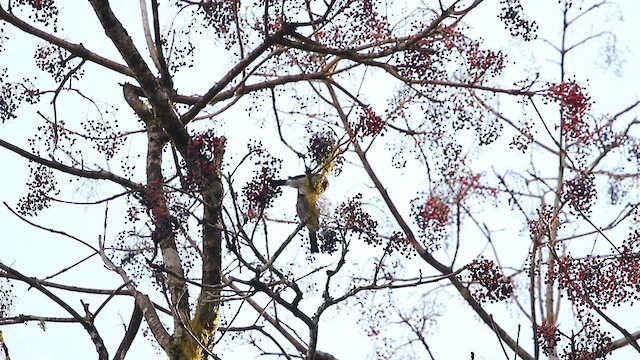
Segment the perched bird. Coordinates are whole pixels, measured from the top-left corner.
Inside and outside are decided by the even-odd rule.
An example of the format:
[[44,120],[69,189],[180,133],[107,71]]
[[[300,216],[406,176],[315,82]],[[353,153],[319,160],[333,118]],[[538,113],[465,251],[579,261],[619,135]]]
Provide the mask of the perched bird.
[[327,189],[329,184],[325,175],[321,174],[309,174],[298,175],[285,180],[271,180],[271,186],[288,186],[297,189],[298,193],[296,208],[298,217],[304,222],[309,231],[311,246],[311,252],[315,253],[319,252],[317,237],[316,233],[319,229],[319,219],[320,211],[317,202],[319,196]]

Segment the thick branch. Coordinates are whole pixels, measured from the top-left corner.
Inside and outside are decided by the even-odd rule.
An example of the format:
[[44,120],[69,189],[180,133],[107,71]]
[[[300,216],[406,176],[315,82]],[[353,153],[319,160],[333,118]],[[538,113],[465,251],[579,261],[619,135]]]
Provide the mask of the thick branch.
[[6,317],[0,318],[0,325],[23,324],[29,322],[37,322],[42,324],[48,322],[55,323],[79,323],[80,321],[73,317],[50,317],[31,315],[27,315],[22,314],[12,317]]
[[143,91],[154,111],[155,116],[159,119],[164,129],[180,153],[186,158],[189,139],[189,135],[184,127],[178,119],[174,111],[169,97],[149,68],[122,24],[116,17],[106,0],[89,0],[107,35],[112,41],[130,68],[134,76],[140,85]]
[[[224,193],[219,167],[221,163],[222,151],[217,158],[211,159],[217,165],[208,180],[206,186],[201,192],[204,208],[202,240],[202,284],[207,285],[212,285],[216,286],[221,284],[222,252],[222,200]],[[221,300],[220,287],[213,288],[207,287],[202,287],[198,298],[196,310],[191,324],[198,341],[208,349],[213,343],[215,333],[219,325]],[[203,353],[200,344],[196,353]],[[224,144],[224,138],[221,138],[221,144]]]
[[189,296],[184,281],[184,272],[178,252],[176,241],[176,235],[173,229],[173,220],[168,207],[162,172],[163,147],[166,142],[166,137],[157,120],[153,118],[147,122],[148,147],[147,154],[147,179],[148,185],[145,192],[153,218],[155,228],[152,235],[153,240],[161,249],[164,266],[172,273],[178,276],[168,275],[167,284],[171,299],[171,305],[176,308],[178,315],[174,317],[174,327],[177,337],[181,336],[182,327],[181,322],[189,317]]
[[148,326],[160,346],[168,353],[171,349],[172,341],[171,337],[165,328],[160,319],[154,305],[151,301],[148,296],[138,291],[126,272],[125,270],[118,266],[116,266],[106,254],[101,243],[100,255],[107,268],[116,272],[121,278],[129,291],[135,298],[136,304],[141,310]]
[[156,50],[156,54],[160,65],[159,69],[161,76],[162,85],[168,88],[173,88],[173,80],[169,71],[164,54],[162,46],[162,37],[160,32],[160,28],[158,8],[158,0],[151,0],[151,4],[153,17],[154,37]]
[[134,304],[133,312],[131,316],[130,321],[125,334],[122,341],[115,354],[112,360],[124,360],[125,357],[139,329],[142,322],[143,316],[143,312],[137,304]]

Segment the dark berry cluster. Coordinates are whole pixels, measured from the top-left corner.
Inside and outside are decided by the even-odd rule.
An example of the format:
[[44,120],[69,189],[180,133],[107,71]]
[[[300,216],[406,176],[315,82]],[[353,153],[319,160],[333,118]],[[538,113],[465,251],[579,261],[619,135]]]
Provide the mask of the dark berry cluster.
[[[556,325],[544,320],[541,324],[536,326],[536,335],[538,345],[545,355],[557,354],[559,360],[593,360],[604,359],[611,353],[612,347],[612,339],[609,333],[601,330],[601,324],[590,316],[582,317],[582,327],[578,332],[574,332],[570,335],[563,333]],[[558,349],[561,340],[564,340],[562,349]]]
[[4,83],[0,89],[0,117],[3,124],[7,120],[17,118],[15,113],[19,106],[20,102],[15,100],[14,93],[14,88],[10,83],[5,83],[3,77],[7,76],[6,75],[6,69],[1,69],[3,73],[0,73],[0,82]]
[[517,36],[521,37],[526,41],[534,40],[537,36],[537,32],[538,26],[535,21],[528,19],[523,10],[520,0],[501,0],[502,10],[498,16],[504,23],[506,29],[510,32],[513,37]]
[[167,63],[168,67],[171,72],[177,72],[193,66],[194,60],[194,56],[196,53],[197,48],[190,37],[193,25],[189,25],[187,28],[180,31],[174,30],[171,31],[172,35],[172,41],[163,41],[166,39],[163,39],[162,46],[164,51],[167,55]]
[[397,251],[403,256],[407,258],[411,258],[417,254],[413,249],[409,240],[403,232],[395,231],[391,236],[387,245],[387,252],[391,254]]
[[0,121],[4,123],[7,120],[16,118],[15,112],[22,103],[34,104],[38,102],[40,98],[40,91],[34,87],[33,83],[28,79],[24,79],[19,83],[11,83],[7,81],[8,76],[7,69],[0,68],[0,84],[3,84],[0,88]]
[[42,10],[50,8],[54,6],[55,6],[54,1],[55,0],[17,0],[18,4],[28,4],[32,7],[37,10]]
[[270,207],[273,201],[282,191],[280,187],[275,187],[271,185],[275,173],[272,167],[268,165],[257,167],[254,171],[254,178],[243,187],[242,192],[247,202],[248,206],[247,213],[260,213],[264,209]]
[[318,172],[322,172],[326,170],[332,170],[334,165],[338,165],[334,170],[338,173],[343,160],[343,159],[339,154],[339,150],[337,146],[335,137],[333,132],[327,131],[315,132],[312,134],[307,147],[307,152],[306,156],[311,160]]
[[[10,316],[10,314],[13,309],[14,300],[13,289],[13,282],[9,282],[4,278],[0,277],[0,318],[6,318]],[[0,272],[0,276],[3,275],[1,270]]]
[[377,235],[378,222],[372,218],[370,214],[363,209],[362,198],[362,194],[358,194],[338,206],[335,212],[338,218],[340,228],[347,232],[350,232],[356,235],[360,238],[364,238],[365,242],[368,244],[377,246],[383,244],[383,239]]
[[567,343],[562,350],[559,357],[563,360],[594,360],[605,359],[611,354],[612,346],[612,338],[610,333],[602,330],[603,326],[599,320],[594,320],[593,316],[582,317],[582,327],[579,332],[568,335],[561,334],[568,339]]
[[464,165],[465,161],[464,156],[462,153],[462,146],[454,141],[456,139],[445,139],[440,141],[441,145],[437,150],[440,154],[442,160],[439,164],[438,170],[442,173],[442,175],[448,178],[453,178],[461,169]]
[[254,171],[252,180],[243,187],[242,192],[247,204],[246,212],[249,218],[253,218],[261,214],[263,210],[271,206],[273,201],[282,191],[280,187],[275,187],[271,185],[271,181],[277,178],[281,167],[282,160],[274,157],[265,150],[260,142],[249,146],[249,155],[254,161]]
[[47,26],[52,25],[53,27],[53,31],[56,32],[57,30],[57,23],[59,10],[56,5],[56,0],[17,0],[16,3],[17,6],[26,6],[32,10],[33,14],[28,17]]
[[338,244],[342,241],[339,233],[333,229],[329,228],[325,228],[318,232],[318,239],[320,244],[319,248],[321,253],[327,253],[332,254],[338,250]]
[[424,246],[430,251],[435,251],[442,245],[448,234],[448,230],[447,225],[450,219],[450,208],[446,201],[441,197],[435,195],[431,195],[426,198],[422,196],[416,198],[411,201],[411,214],[415,222],[420,229],[419,236]]
[[[125,137],[123,133],[118,130],[118,120],[114,118],[113,122],[105,121],[101,116],[96,119],[91,118],[87,118],[82,123],[84,130],[83,138],[92,142],[93,144],[93,148],[103,154],[107,160],[112,159],[119,151],[125,142]],[[106,115],[109,111],[108,109],[105,113]]]
[[237,13],[240,0],[203,0],[198,3],[198,12],[202,14],[208,25],[213,27],[217,32],[225,34],[233,29],[232,25],[237,19]]
[[53,173],[52,169],[46,166],[33,163],[30,163],[30,179],[27,184],[28,188],[28,193],[18,201],[18,212],[23,215],[34,216],[40,211],[50,206],[51,199],[50,195],[56,195],[60,192],[57,189],[57,181]]
[[600,330],[600,326],[582,336],[576,336],[573,342],[572,342],[564,347],[561,357],[562,360],[571,360],[575,359],[584,360],[593,360],[606,359],[611,354],[612,350],[613,340],[610,333]]
[[526,152],[531,144],[534,140],[533,132],[533,128],[532,124],[528,122],[524,122],[519,128],[519,133],[514,136],[509,144],[511,148],[514,148],[524,153]]
[[326,45],[338,48],[352,48],[362,45],[375,43],[381,39],[385,39],[391,36],[390,25],[386,17],[380,14],[377,10],[377,1],[371,0],[349,0],[345,5],[342,12],[334,17],[331,21],[331,25],[326,27],[325,36]]
[[143,209],[141,207],[134,205],[129,205],[126,212],[126,218],[125,222],[128,223],[134,223],[140,220],[140,217],[142,213],[144,213]]
[[85,71],[81,69],[74,69],[77,65],[76,61],[73,61],[73,56],[66,50],[60,47],[50,44],[42,44],[37,47],[34,57],[36,65],[41,70],[50,74],[56,82],[61,82],[73,71],[71,77],[76,80],[81,78]]
[[563,199],[572,209],[579,213],[583,213],[587,214],[591,212],[591,208],[597,196],[597,191],[595,185],[595,176],[592,174],[588,175],[584,174],[580,174],[574,178],[566,181],[564,186]]
[[557,259],[549,274],[549,279],[557,278],[559,285],[565,292],[570,300],[579,308],[589,308],[596,306],[602,308],[619,305],[640,300],[640,260],[637,256],[637,252],[632,252],[632,247],[626,245],[634,238],[633,233],[624,246],[620,248],[621,254],[612,257],[590,256],[582,258],[574,258],[568,256]]
[[[479,107],[477,102],[464,91],[456,90],[447,97],[447,114],[450,118],[450,125],[454,132],[465,129],[472,129],[475,131],[479,145],[487,145],[497,140],[502,131],[503,125],[501,122],[497,121],[495,117],[487,116],[485,111]],[[486,78],[486,74],[481,71],[480,74],[470,75],[467,79],[476,83],[481,82]],[[440,126],[446,126],[446,123]]]
[[480,257],[468,264],[466,268],[467,272],[467,280],[471,283],[470,290],[474,298],[481,302],[499,302],[510,298],[513,294],[514,289],[511,278],[503,275],[499,267],[491,260]]
[[466,52],[467,70],[469,73],[470,79],[473,83],[477,83],[479,81],[486,75],[495,76],[501,74],[505,66],[505,62],[506,58],[505,54],[499,51],[480,49],[479,44],[475,44]]

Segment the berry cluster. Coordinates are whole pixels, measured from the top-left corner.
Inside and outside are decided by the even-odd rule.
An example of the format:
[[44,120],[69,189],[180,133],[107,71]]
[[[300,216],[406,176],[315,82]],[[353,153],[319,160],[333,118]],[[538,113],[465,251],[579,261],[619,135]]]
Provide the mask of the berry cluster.
[[213,27],[218,35],[228,33],[234,28],[231,26],[237,19],[237,13],[240,0],[203,0],[196,4],[198,5],[197,13],[204,17],[204,19],[209,26]]
[[515,148],[523,153],[527,152],[526,151],[534,140],[532,124],[528,122],[524,122],[519,129],[519,133],[515,135],[509,145],[511,148]]
[[27,216],[34,216],[40,211],[50,206],[51,199],[50,195],[56,195],[60,192],[57,189],[57,182],[52,170],[46,166],[33,163],[30,163],[30,179],[27,184],[28,188],[28,193],[18,201],[18,213]]
[[208,130],[204,132],[194,136],[189,140],[187,152],[186,166],[188,170],[187,182],[190,188],[199,190],[206,189],[214,175],[221,169],[222,163],[222,157],[225,145],[225,137],[216,137],[213,130]]
[[542,93],[543,97],[551,101],[557,102],[561,106],[562,122],[561,127],[566,138],[578,140],[586,143],[592,140],[593,133],[586,122],[585,116],[593,103],[590,96],[586,93],[585,89],[574,81],[568,81],[566,82],[552,85]]
[[250,145],[249,150],[249,156],[254,159],[254,174],[252,180],[243,187],[242,192],[246,200],[247,205],[246,212],[249,218],[254,218],[261,214],[264,209],[270,207],[273,201],[282,191],[280,187],[275,187],[271,185],[271,181],[277,177],[281,167],[282,160],[272,156],[264,149],[260,143]]
[[602,325],[597,323],[593,324],[588,324],[583,327],[583,331],[577,336],[573,338],[570,344],[563,349],[563,358],[567,360],[577,359],[584,360],[593,360],[604,359],[611,354],[612,350],[613,340],[610,333],[602,330]]
[[382,119],[382,117],[376,114],[371,107],[368,106],[363,109],[362,113],[358,116],[358,122],[354,126],[354,132],[359,135],[361,139],[368,136],[375,137],[379,135],[383,136],[387,126],[387,122]]
[[[112,159],[119,151],[125,142],[125,137],[122,132],[118,130],[118,122],[117,118],[113,120],[113,123],[104,120],[101,115],[98,119],[87,118],[82,123],[84,130],[84,134],[80,136],[92,142],[93,144],[93,148],[103,154],[107,160]],[[109,113],[109,110],[105,110],[105,114]]]
[[599,320],[594,320],[592,316],[586,316],[582,322],[582,328],[578,333],[574,333],[570,336],[562,334],[568,339],[568,343],[564,347],[560,355],[560,359],[565,360],[572,360],[576,359],[583,360],[593,360],[604,359],[611,354],[612,344],[612,338],[610,333],[602,330],[602,325]]
[[37,47],[34,57],[36,65],[41,70],[50,74],[57,83],[63,81],[68,74],[73,70],[72,78],[78,80],[84,75],[84,69],[73,69],[78,64],[74,61],[71,61],[72,57],[68,51],[60,47],[49,44],[42,44]]
[[331,171],[334,170],[334,166],[338,165],[335,172],[339,172],[340,166],[344,159],[339,156],[339,149],[337,146],[335,137],[333,132],[328,131],[322,132],[313,132],[308,144],[306,156],[310,159],[315,168],[326,175]]
[[[455,204],[463,204],[468,202],[470,198],[478,199],[483,202],[491,198],[495,198],[498,193],[497,189],[486,185],[482,183],[480,174],[472,174],[459,170],[457,173],[453,168],[448,168],[445,173],[447,178],[442,180],[441,186],[433,193],[427,197],[421,196],[416,198],[411,201],[411,214],[420,229],[420,237],[424,240],[424,245],[433,251],[438,249],[442,245],[448,234],[451,217],[451,210],[455,208]],[[445,162],[455,163],[450,160],[445,158]]]
[[8,82],[8,73],[6,68],[0,68],[0,84],[2,84],[0,88],[0,120],[3,124],[7,120],[16,118],[15,112],[22,103],[35,104],[40,100],[40,92],[29,79],[25,78],[19,83],[12,83]]
[[[566,293],[568,298],[578,307],[585,308],[596,306],[604,308],[640,300],[640,260],[637,256],[637,252],[632,252],[633,245],[620,247],[621,255],[610,257],[589,256],[582,258],[574,258],[568,256],[557,259],[549,274],[549,279],[557,278],[559,285]],[[626,244],[630,244],[637,232],[628,238]]]
[[486,75],[496,76],[501,74],[505,66],[505,62],[506,58],[505,54],[499,51],[480,49],[479,44],[475,44],[469,48],[466,54],[467,67],[471,81],[475,83],[480,80]]
[[591,207],[597,197],[597,191],[595,185],[595,176],[592,174],[588,175],[582,174],[565,182],[563,197],[563,200],[574,210],[579,213],[583,213],[587,214],[591,212]]
[[167,205],[167,195],[164,189],[164,183],[162,179],[157,179],[157,180],[150,182],[146,187],[144,191],[144,198],[146,205],[150,210],[157,229],[170,229],[173,223],[172,218]]
[[412,247],[409,240],[402,232],[395,231],[391,236],[388,243],[386,251],[390,254],[396,251],[400,252],[400,254],[407,258],[410,258],[416,255],[416,252],[412,251]]
[[[125,223],[134,223],[140,220],[140,216],[144,213],[144,209],[140,206],[136,204],[132,203],[129,203],[129,205],[126,212]],[[129,199],[126,201],[130,202],[130,200]]]
[[320,244],[319,246],[320,252],[325,253],[332,254],[338,250],[338,244],[342,241],[339,233],[333,229],[329,228],[322,228],[318,233],[318,239]]
[[560,333],[556,325],[544,320],[541,325],[536,325],[536,333],[538,345],[543,351],[546,356],[548,356],[553,353],[557,344],[561,341]]
[[18,4],[28,4],[32,7],[37,10],[42,10],[53,7],[54,5],[54,0],[18,0]]
[[629,149],[628,161],[635,161],[636,163],[636,167],[639,171],[640,169],[640,139],[638,139],[633,142],[629,148]]
[[30,16],[30,18],[45,25],[46,26],[53,25],[53,31],[56,32],[57,30],[57,18],[59,11],[55,4],[57,0],[17,0],[15,6],[26,6],[33,11],[33,15]]
[[[14,282],[9,282],[7,279],[0,277],[0,318],[4,318],[9,317],[11,312],[13,308],[14,296],[12,291]],[[0,270],[0,276],[2,273]]]
[[279,166],[281,160],[277,159],[272,159],[274,163],[261,166],[257,165],[255,170],[253,179],[243,187],[242,191],[248,205],[247,214],[259,214],[266,208],[270,207],[273,201],[282,191],[280,187],[273,187],[270,183],[274,178],[275,173],[274,166]]
[[439,196],[431,196],[426,201],[421,203],[422,199],[418,198],[412,201],[412,213],[416,222],[416,223],[421,230],[433,230],[445,227],[449,221],[450,208]]
[[[588,315],[584,320],[580,331],[567,335],[560,331],[556,325],[544,320],[541,325],[536,325],[536,335],[538,345],[546,356],[557,354],[559,359],[566,360],[593,360],[604,359],[611,353],[612,343],[612,339],[609,333],[601,330],[601,324]],[[557,350],[561,339],[565,339],[566,343],[560,352]]]
[[344,11],[333,19],[331,20],[332,26],[326,28],[328,32],[326,38],[329,42],[326,44],[337,48],[353,48],[361,45],[374,43],[383,38],[387,38],[391,36],[390,24],[387,19],[376,10],[377,7],[374,0],[350,0],[345,4]]
[[[447,63],[458,56],[458,49],[464,49],[467,45],[468,39],[460,32],[450,25],[439,29],[429,36],[417,42],[414,48],[393,55],[395,59],[394,64],[400,75],[408,79],[418,82],[424,82],[425,80],[438,81],[446,81],[448,76],[447,67]],[[418,32],[429,26],[420,20],[416,20],[411,26],[412,31]]]
[[355,233],[359,238],[363,238],[367,244],[377,246],[383,244],[383,239],[377,236],[377,231],[378,223],[368,212],[364,211],[362,201],[362,194],[358,194],[338,206],[335,212],[338,218],[340,228],[345,231]]
[[481,257],[474,260],[466,266],[468,281],[471,282],[470,291],[474,298],[480,302],[497,302],[505,300],[509,298],[513,295],[513,286],[511,278],[503,275],[500,269],[492,260],[488,260]]
[[538,26],[535,21],[527,19],[521,4],[520,0],[501,0],[502,7],[502,11],[498,16],[504,23],[506,29],[510,32],[512,36],[520,36],[526,41],[534,40],[537,36],[536,31],[537,33]]
[[537,218],[531,219],[528,222],[529,231],[532,239],[536,242],[540,242],[542,238],[549,235],[552,219],[553,214],[553,210],[552,206],[548,205],[544,205],[537,209],[536,208]]

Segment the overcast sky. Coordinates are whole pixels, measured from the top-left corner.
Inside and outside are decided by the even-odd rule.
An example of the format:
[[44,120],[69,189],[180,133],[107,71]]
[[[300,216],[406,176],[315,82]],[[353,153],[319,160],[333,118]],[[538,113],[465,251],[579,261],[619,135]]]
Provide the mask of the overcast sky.
[[[605,54],[591,48],[584,57],[572,58],[576,65],[569,65],[579,81],[589,80],[589,90],[596,102],[596,111],[613,112],[639,98],[637,86],[640,81],[640,47],[636,38],[640,32],[640,4],[633,0],[620,0],[620,12],[609,11],[603,17],[593,16],[584,26],[585,33],[595,29],[612,30],[616,35],[625,62],[619,75],[601,65]],[[74,244],[71,240],[36,229],[18,220],[3,206],[0,210],[0,223],[5,231],[0,241],[0,260],[30,276],[43,277],[70,265],[69,259],[78,259],[87,255],[87,250]],[[85,331],[78,326],[46,324],[41,331],[35,323],[2,327],[12,360],[94,358],[95,350]],[[455,298],[443,313],[429,343],[436,359],[468,359],[471,351],[476,353],[476,359],[496,359],[501,355],[497,340],[463,303],[462,299]],[[472,31],[480,33],[488,46],[506,49],[513,62],[509,75],[516,79],[521,73],[537,67],[554,68],[557,55],[541,42],[523,44],[510,39],[498,22],[484,21],[498,4],[498,0],[483,6],[467,20]],[[319,349],[340,342],[345,344],[333,354],[341,359],[370,359],[369,340],[354,321],[340,321],[345,312],[329,312],[327,326],[321,333]],[[45,211],[35,220],[41,225],[53,227],[77,218],[76,227],[61,229],[75,236],[93,242],[101,232],[104,208],[74,207],[66,206]],[[25,184],[29,175],[26,161],[0,148],[0,156],[5,172],[0,200],[13,207],[26,190]],[[524,1],[526,12],[540,24],[540,36],[555,42],[560,33],[556,0]],[[118,277],[105,271],[93,271],[102,267],[99,259],[94,258],[74,272],[54,278],[59,282],[88,287],[100,282],[102,288],[121,284]],[[75,12],[67,14],[59,22],[72,36],[69,41],[92,44],[94,35],[104,39],[103,34],[85,31],[96,23],[85,2],[78,2]],[[27,139],[32,136],[39,119],[33,119],[34,114],[27,107],[20,112],[21,117],[6,124],[0,124],[1,138],[27,149]],[[21,285],[17,285],[15,313],[65,315],[52,302]],[[103,329],[114,328],[113,333],[107,332],[103,335],[110,349],[116,349],[123,324],[127,322],[131,302],[123,301],[109,306],[104,310],[110,315],[98,317]],[[5,27],[5,33],[11,38],[6,51],[0,54],[0,64],[11,68],[29,66],[33,55],[28,38],[14,38],[15,33]],[[89,65],[84,83],[95,85],[92,91],[99,93],[111,91],[114,97],[121,97],[119,85],[103,73],[92,73]],[[151,358],[165,358],[153,349],[149,341],[139,335],[127,358]],[[344,199],[345,194],[360,191],[352,184],[341,184],[338,180],[327,193],[328,200],[334,204]],[[508,321],[510,310],[503,310],[500,303],[490,308],[506,314],[504,326],[528,328],[527,323],[515,317]],[[71,184],[81,197],[93,192],[106,193],[117,190],[116,186],[100,184],[111,188],[92,189],[88,186],[77,190],[77,184]],[[224,359],[244,359],[248,356],[241,350],[221,353]],[[455,339],[451,335],[459,332],[462,322],[466,333],[473,333],[472,329],[477,328],[477,336]],[[129,32],[140,34],[136,12],[127,23]],[[211,84],[206,77],[192,79],[196,88],[204,89]],[[230,148],[229,152],[242,152],[247,139],[233,138],[238,150]],[[611,359],[628,359],[631,353],[628,349],[616,353]],[[103,298],[86,296],[83,300],[97,306]],[[285,163],[285,171],[295,172],[301,164]],[[106,43],[100,50],[103,54],[113,53],[113,47]],[[319,256],[318,263],[331,262],[332,258]],[[61,103],[65,107],[74,107],[74,100]],[[281,201],[290,201],[294,194],[285,194]],[[89,113],[91,109],[77,108],[78,114]],[[72,297],[71,304],[78,305],[78,299]],[[548,76],[555,74],[552,70],[543,72]],[[334,336],[334,334],[350,334],[354,336]],[[113,207],[110,212],[123,210]],[[550,76],[549,81],[558,80]]]

